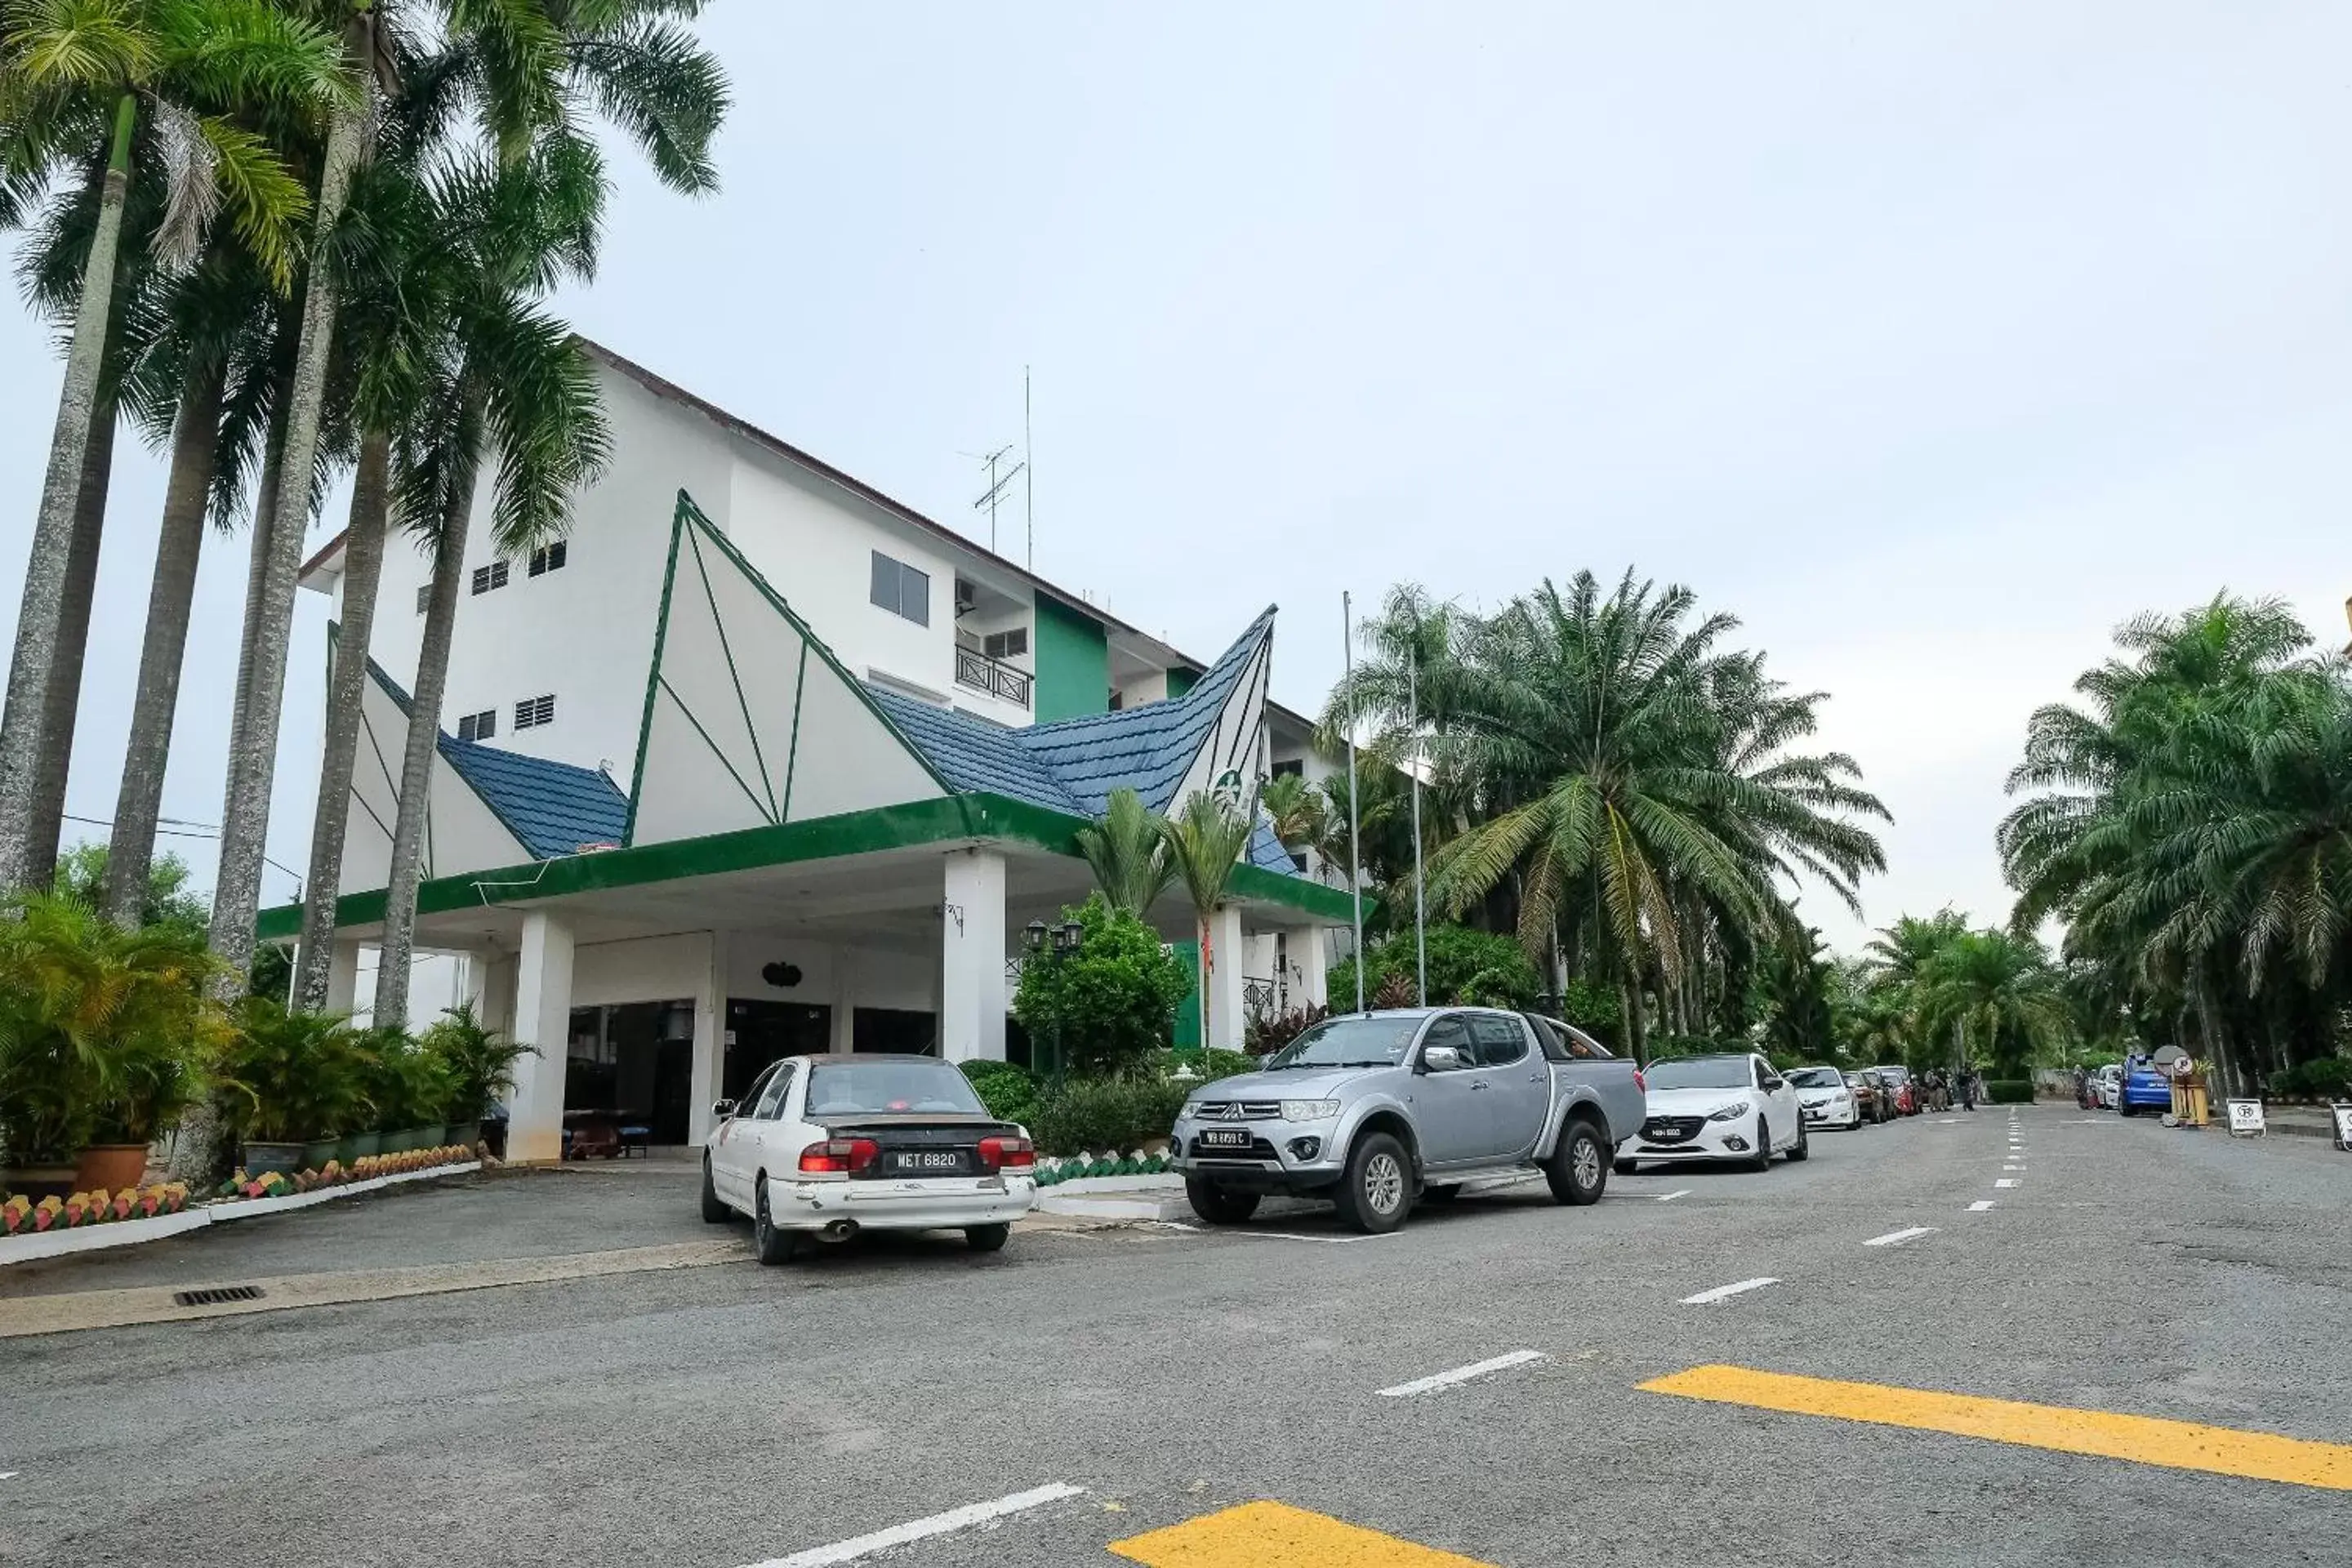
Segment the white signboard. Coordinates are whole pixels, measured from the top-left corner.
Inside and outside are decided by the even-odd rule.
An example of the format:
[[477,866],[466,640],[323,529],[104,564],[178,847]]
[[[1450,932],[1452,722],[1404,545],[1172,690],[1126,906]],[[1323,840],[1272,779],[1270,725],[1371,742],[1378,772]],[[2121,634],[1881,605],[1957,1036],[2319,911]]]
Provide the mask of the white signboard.
[[2334,1103],[2330,1108],[2334,1124],[2335,1144],[2338,1149],[2352,1151],[2352,1103]]
[[2226,1101],[2230,1131],[2232,1135],[2263,1135],[2266,1131],[2263,1106],[2261,1100],[2231,1099]]

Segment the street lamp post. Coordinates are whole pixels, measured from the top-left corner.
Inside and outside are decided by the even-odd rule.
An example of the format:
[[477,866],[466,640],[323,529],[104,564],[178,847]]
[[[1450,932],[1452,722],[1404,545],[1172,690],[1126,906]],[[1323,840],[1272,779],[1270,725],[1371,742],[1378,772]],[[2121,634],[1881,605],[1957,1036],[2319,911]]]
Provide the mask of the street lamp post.
[[[1024,928],[1024,945],[1028,963],[1049,962],[1057,964],[1075,955],[1083,945],[1084,929],[1076,920],[1067,920],[1050,928],[1044,921],[1033,921]],[[1058,1011],[1051,1032],[1052,1083],[1058,1089],[1066,1067]]]

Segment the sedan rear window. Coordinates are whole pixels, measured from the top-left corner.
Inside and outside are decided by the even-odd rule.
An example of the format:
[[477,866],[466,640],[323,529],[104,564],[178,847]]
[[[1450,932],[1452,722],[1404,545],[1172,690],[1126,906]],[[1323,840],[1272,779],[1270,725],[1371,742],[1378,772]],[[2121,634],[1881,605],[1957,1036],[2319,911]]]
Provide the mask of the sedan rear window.
[[819,1064],[812,1068],[805,1099],[806,1115],[816,1120],[846,1116],[937,1113],[985,1113],[983,1106],[962,1072],[942,1061],[878,1061]]
[[1827,1068],[1804,1068],[1792,1070],[1788,1076],[1791,1082],[1801,1087],[1836,1089],[1844,1087],[1845,1079],[1837,1069]]

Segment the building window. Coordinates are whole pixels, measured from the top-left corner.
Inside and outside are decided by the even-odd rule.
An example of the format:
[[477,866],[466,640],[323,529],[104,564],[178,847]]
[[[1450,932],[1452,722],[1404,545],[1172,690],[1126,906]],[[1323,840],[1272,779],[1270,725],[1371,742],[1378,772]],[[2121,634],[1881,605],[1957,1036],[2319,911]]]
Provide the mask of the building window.
[[514,726],[517,731],[547,725],[552,722],[555,715],[555,697],[551,693],[518,702],[515,706]]
[[929,626],[929,574],[876,551],[872,555],[871,603],[923,626]]
[[496,710],[486,710],[464,715],[459,718],[457,732],[459,740],[469,742],[487,741],[494,737],[497,731]]
[[1293,776],[1303,776],[1303,758],[1275,762],[1271,770],[1271,777]]
[[1022,627],[997,633],[987,634],[983,638],[983,651],[988,658],[996,659],[1026,656],[1029,647],[1027,628]]
[[478,595],[506,586],[509,580],[509,563],[501,559],[474,570],[471,579],[471,593]]
[[563,568],[568,561],[568,542],[557,541],[533,551],[529,558],[528,575],[535,577]]
[[430,583],[418,587],[415,594],[415,613],[422,615],[428,611],[432,591]]

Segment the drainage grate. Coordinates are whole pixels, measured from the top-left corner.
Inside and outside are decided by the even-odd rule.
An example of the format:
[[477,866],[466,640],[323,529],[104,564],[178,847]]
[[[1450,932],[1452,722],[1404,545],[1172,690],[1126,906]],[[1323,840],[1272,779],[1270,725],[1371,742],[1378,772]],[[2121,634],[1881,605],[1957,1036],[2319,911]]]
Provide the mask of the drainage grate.
[[264,1296],[263,1289],[257,1286],[244,1285],[175,1292],[173,1298],[176,1304],[184,1307],[197,1307],[258,1300]]

